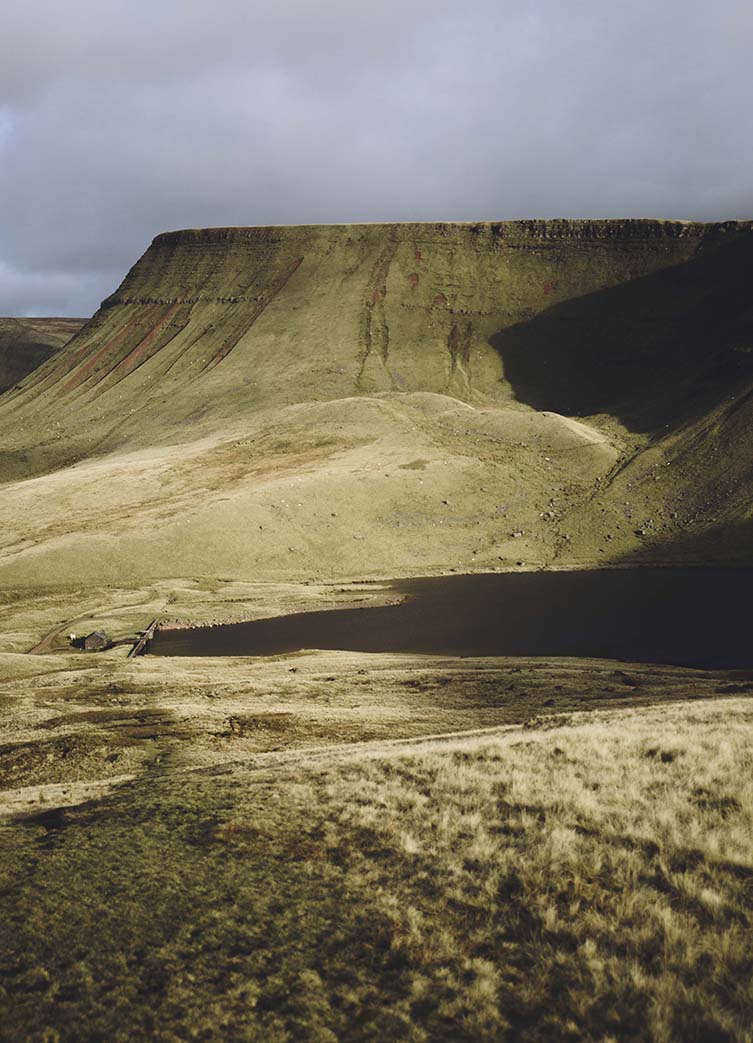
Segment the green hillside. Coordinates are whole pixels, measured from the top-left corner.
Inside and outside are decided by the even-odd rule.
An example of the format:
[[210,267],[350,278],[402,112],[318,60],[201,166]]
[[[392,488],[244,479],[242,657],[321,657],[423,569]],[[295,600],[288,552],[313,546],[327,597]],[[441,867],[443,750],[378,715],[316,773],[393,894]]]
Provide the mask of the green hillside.
[[1,582],[19,584],[231,575],[243,579],[367,576],[478,569],[613,563],[636,557],[733,560],[749,556],[753,359],[748,277],[753,249],[752,223],[703,224],[649,221],[524,221],[496,223],[281,227],[196,230],[161,235],[67,348],[0,398]]

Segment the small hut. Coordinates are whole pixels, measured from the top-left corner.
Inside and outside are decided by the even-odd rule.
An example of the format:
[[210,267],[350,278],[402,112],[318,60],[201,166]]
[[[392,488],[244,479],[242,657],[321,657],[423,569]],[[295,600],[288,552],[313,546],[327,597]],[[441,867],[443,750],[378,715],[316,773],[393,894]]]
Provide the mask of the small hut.
[[100,651],[106,649],[110,644],[109,638],[105,632],[100,630],[96,630],[83,638],[83,642],[82,646],[84,650],[91,651]]

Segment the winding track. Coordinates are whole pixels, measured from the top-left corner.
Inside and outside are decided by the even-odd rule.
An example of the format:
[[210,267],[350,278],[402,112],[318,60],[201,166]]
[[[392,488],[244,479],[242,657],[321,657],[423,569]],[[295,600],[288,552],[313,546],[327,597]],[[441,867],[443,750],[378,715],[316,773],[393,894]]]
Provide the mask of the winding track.
[[[65,620],[44,635],[38,643],[28,650],[27,654],[36,655],[50,653],[52,644],[62,633],[75,624],[84,620],[93,618],[108,611],[100,605],[95,605],[85,613]],[[146,603],[142,600],[117,606],[117,611],[124,609],[134,608]],[[164,611],[167,602],[165,601],[160,611]]]

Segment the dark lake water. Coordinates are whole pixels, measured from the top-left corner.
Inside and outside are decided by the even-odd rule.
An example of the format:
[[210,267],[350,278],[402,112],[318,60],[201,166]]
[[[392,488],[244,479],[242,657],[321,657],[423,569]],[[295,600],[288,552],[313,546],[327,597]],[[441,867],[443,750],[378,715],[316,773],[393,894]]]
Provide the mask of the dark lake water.
[[400,605],[310,612],[213,627],[158,631],[146,653],[167,656],[249,656],[287,653],[306,648],[474,656],[514,656],[589,657],[704,667],[753,668],[753,568],[740,568],[639,568],[619,570],[469,575],[397,580],[389,585],[392,592],[407,599]]

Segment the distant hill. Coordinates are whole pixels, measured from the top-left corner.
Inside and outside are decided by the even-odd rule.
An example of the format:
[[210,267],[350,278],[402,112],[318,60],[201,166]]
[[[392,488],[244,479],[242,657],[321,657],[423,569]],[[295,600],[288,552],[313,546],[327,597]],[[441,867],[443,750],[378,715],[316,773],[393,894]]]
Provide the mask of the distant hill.
[[8,390],[25,378],[35,369],[54,355],[80,330],[86,320],[73,318],[0,318],[0,394]]
[[753,319],[748,282],[753,250],[753,225],[625,220],[277,227],[194,230],[161,234],[72,342],[0,398],[0,479],[8,483],[0,507],[0,579],[17,582],[230,575],[250,577],[366,576],[474,569],[592,565],[633,560],[735,560],[749,555],[753,493]]

